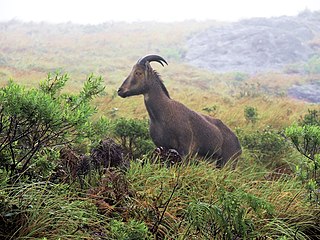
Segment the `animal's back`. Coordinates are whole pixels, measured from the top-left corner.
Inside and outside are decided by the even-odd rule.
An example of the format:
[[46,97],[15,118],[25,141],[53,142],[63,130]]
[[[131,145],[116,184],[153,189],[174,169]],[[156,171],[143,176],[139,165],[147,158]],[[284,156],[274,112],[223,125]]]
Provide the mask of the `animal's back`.
[[221,159],[225,163],[232,155],[230,149],[227,142],[233,141],[237,144],[236,138],[232,131],[219,120],[206,116],[200,114],[190,109],[183,104],[174,100],[170,99],[168,104],[162,108],[163,116],[153,120],[151,118],[150,131],[151,137],[156,145],[175,149],[182,155],[195,154],[205,157],[210,157],[218,160]]
[[207,121],[206,121],[204,117],[177,101],[170,99],[169,104],[161,110],[164,114],[163,117],[159,117],[156,119],[151,119],[150,128],[150,133],[153,140],[156,145],[176,149],[181,155],[194,154],[198,154],[201,156],[211,156],[220,154],[222,143],[222,136],[218,127],[213,125]]
[[162,108],[165,113],[161,121],[161,117],[155,121],[151,120],[150,131],[151,136],[155,144],[159,147],[161,146],[176,149],[181,155],[193,154],[197,154],[200,156],[213,158],[217,160],[217,166],[221,167],[225,165],[227,161],[236,159],[241,153],[241,147],[237,137],[221,120],[213,118],[209,116],[199,114],[177,101],[170,99],[170,103],[167,105],[167,109]]
[[[242,151],[240,143],[237,137],[233,131],[219,119],[214,118],[209,116],[200,114],[188,108],[181,103],[175,102],[179,107],[179,112],[184,115],[179,117],[184,121],[180,125],[190,128],[192,136],[190,136],[190,140],[189,153],[197,154],[204,157],[211,157],[217,159],[217,166],[221,167],[225,165],[229,160],[233,161],[239,156],[241,155]],[[189,121],[188,127],[186,122]]]
[[240,143],[237,136],[236,136],[234,132],[219,119],[213,118],[209,116],[203,115],[207,121],[216,126],[221,132],[223,137],[222,150],[221,158],[218,162],[218,164],[221,167],[225,165],[227,161],[231,160],[232,161],[237,159],[237,157],[241,155],[242,151]]

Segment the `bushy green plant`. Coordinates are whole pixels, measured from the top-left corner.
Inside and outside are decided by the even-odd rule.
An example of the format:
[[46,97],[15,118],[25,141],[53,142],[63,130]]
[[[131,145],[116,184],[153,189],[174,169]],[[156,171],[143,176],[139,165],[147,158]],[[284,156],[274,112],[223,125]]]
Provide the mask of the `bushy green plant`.
[[1,158],[0,167],[0,171],[9,173],[9,177],[18,176],[27,172],[34,162],[34,159],[39,159],[43,158],[40,153],[43,149],[82,141],[89,136],[91,125],[90,117],[95,113],[95,109],[90,104],[90,100],[103,90],[101,77],[96,78],[92,75],[87,79],[82,90],[78,95],[60,94],[60,91],[68,80],[68,76],[56,73],[54,77],[50,73],[47,78],[41,83],[39,88],[35,88],[27,89],[11,81],[8,85],[0,89],[0,154]]
[[248,122],[252,122],[250,123],[255,124],[258,119],[258,112],[256,108],[251,106],[246,106],[244,110],[244,114],[245,118],[247,121]]
[[114,121],[112,129],[113,136],[118,139],[132,157],[136,158],[151,151],[155,147],[150,138],[149,133],[148,126],[148,122],[144,120],[129,119],[121,118]]
[[110,223],[110,230],[111,228],[110,235],[110,239],[119,240],[145,240],[152,239],[151,234],[148,229],[145,223],[136,221],[137,220],[132,219],[127,222],[124,222],[116,220],[112,220]]
[[91,128],[87,129],[91,132],[88,135],[88,136],[91,141],[91,145],[95,146],[96,145],[101,141],[99,140],[106,138],[106,136],[108,136],[112,133],[113,123],[111,120],[103,116],[104,117],[101,117],[97,120],[93,122],[92,121]]
[[52,96],[57,96],[61,90],[65,85],[68,80],[69,80],[69,76],[67,74],[63,74],[55,73],[57,74],[49,73],[48,72],[47,78],[39,84],[39,89],[43,92]]
[[261,130],[252,131],[248,131],[244,132],[239,129],[237,130],[242,146],[249,150],[250,154],[255,157],[260,161],[270,166],[274,166],[281,165],[281,160],[288,152],[290,146],[279,130],[274,129],[268,125],[265,129]]
[[296,172],[301,180],[305,183],[307,188],[309,192],[309,199],[320,205],[320,195],[319,191],[320,187],[320,120],[319,111],[309,109],[307,114],[304,115],[298,124],[294,124],[287,128],[286,127],[285,133],[287,137],[291,140],[296,149],[300,152],[303,157],[296,166]]
[[299,120],[299,124],[300,126],[309,125],[315,125],[320,126],[320,111],[313,109],[308,109],[308,113],[304,115],[300,121]]
[[307,124],[303,126],[293,125],[287,128],[285,132],[286,136],[290,138],[295,147],[304,157],[296,167],[296,171],[300,177],[306,184],[307,188],[309,191],[310,200],[316,202],[314,203],[320,204],[320,195],[319,191],[320,187],[320,133],[320,126]]
[[188,234],[198,229],[199,233],[207,239],[234,239],[239,238],[243,239],[250,238],[254,231],[254,225],[252,220],[247,215],[250,210],[254,210],[258,214],[263,211],[269,214],[273,213],[273,206],[267,202],[251,194],[249,194],[240,190],[236,191],[228,191],[222,187],[217,193],[218,201],[214,203],[207,203],[199,201],[190,203],[187,209],[187,217],[190,225]]
[[320,126],[312,125],[305,125],[303,126],[293,125],[287,128],[286,129],[285,134],[289,137],[296,148],[299,152],[307,158],[311,160],[314,160],[316,155],[320,153]]

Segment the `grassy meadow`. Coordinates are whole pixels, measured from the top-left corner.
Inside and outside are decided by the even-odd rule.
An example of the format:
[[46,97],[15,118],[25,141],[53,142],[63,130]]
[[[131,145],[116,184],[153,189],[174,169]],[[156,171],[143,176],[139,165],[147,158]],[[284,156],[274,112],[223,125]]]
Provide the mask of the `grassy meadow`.
[[[309,172],[317,171],[317,164],[310,166],[310,160],[298,152],[285,133],[285,128],[301,122],[311,109],[320,115],[320,104],[314,104],[291,98],[286,94],[289,87],[295,84],[301,84],[320,79],[320,73],[302,74],[280,72],[269,72],[252,75],[236,72],[218,73],[190,66],[182,60],[186,50],[186,40],[206,28],[223,24],[212,21],[203,22],[189,21],[177,23],[107,23],[99,25],[75,25],[70,23],[54,25],[43,23],[24,23],[12,21],[0,24],[0,87],[5,88],[10,80],[28,89],[37,88],[50,72],[67,73],[70,78],[60,92],[69,96],[77,96],[89,75],[101,76],[104,91],[90,101],[90,106],[97,109],[92,115],[88,114],[90,121],[95,122],[102,118],[112,125],[122,118],[145,122],[148,118],[142,95],[124,99],[117,96],[116,91],[140,57],[152,53],[160,55],[168,61],[169,65],[164,67],[156,63],[151,64],[161,76],[172,98],[199,112],[221,119],[237,133],[244,151],[235,170],[228,166],[222,169],[216,169],[213,164],[193,157],[185,164],[178,164],[168,167],[152,161],[151,152],[144,152],[130,161],[130,168],[125,172],[107,169],[103,173],[95,171],[81,175],[69,176],[62,181],[51,181],[54,168],[45,167],[50,172],[41,179],[23,178],[11,182],[4,164],[0,164],[0,238],[5,239],[320,239],[319,177],[314,179],[316,186],[311,189]],[[90,155],[91,148],[101,139],[112,136],[117,144],[121,144],[121,137],[107,127],[107,132],[70,144],[75,156]],[[62,160],[61,145],[47,148],[31,160],[30,170],[45,166],[58,166]],[[0,160],[4,162],[5,158],[0,151]]]

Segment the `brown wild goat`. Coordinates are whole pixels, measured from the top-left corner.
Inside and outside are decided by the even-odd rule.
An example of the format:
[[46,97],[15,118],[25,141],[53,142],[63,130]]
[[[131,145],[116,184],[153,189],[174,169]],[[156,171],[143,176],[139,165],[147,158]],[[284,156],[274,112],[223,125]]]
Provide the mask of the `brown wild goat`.
[[151,67],[150,62],[154,61],[160,63],[163,67],[166,62],[161,56],[155,55],[147,55],[139,60],[134,66],[131,72],[118,90],[118,95],[124,98],[130,96],[143,94],[145,105],[150,117],[150,134],[153,141],[157,147],[163,147],[169,149],[175,149],[182,155],[197,155],[217,160],[217,166],[220,167],[224,166],[228,160],[235,160],[242,152],[240,144],[236,135],[220,120],[194,112],[182,104],[170,98],[169,94],[160,77]]

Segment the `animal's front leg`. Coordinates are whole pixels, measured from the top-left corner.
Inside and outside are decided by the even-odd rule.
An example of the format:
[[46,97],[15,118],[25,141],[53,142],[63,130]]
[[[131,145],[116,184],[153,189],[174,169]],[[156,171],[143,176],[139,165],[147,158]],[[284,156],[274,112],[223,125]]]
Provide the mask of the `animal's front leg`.
[[188,133],[182,134],[180,136],[178,140],[177,138],[177,146],[176,150],[178,151],[181,156],[186,156],[194,153],[194,146],[192,139],[191,134],[189,131]]

